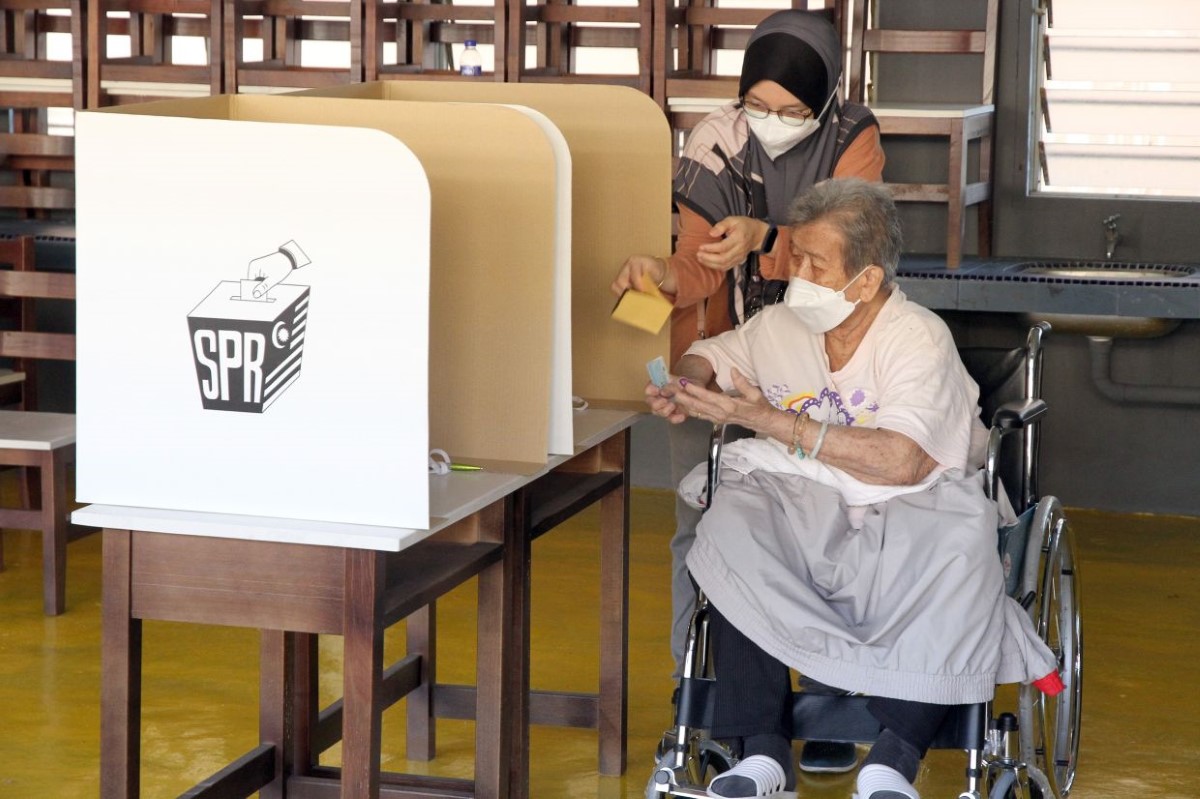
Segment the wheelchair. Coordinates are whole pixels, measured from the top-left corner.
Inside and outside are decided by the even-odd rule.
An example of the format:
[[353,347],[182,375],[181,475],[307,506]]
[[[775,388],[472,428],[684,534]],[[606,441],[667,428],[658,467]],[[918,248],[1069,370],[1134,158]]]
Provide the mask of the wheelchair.
[[[1005,568],[1006,590],[1028,611],[1039,636],[1056,655],[1064,691],[1050,698],[1031,685],[1019,685],[1015,708],[994,708],[995,702],[952,707],[931,748],[964,750],[967,756],[966,785],[958,799],[1066,799],[1074,782],[1079,751],[1082,690],[1082,643],[1075,547],[1060,501],[1037,493],[1038,427],[1047,407],[1040,394],[1043,337],[1051,328],[1043,321],[1029,331],[1024,346],[1013,349],[962,348],[959,355],[980,389],[983,418],[991,421],[985,468],[986,490],[993,501],[1005,490],[1018,516],[1017,524],[999,529],[997,550]],[[659,743],[656,767],[646,787],[646,799],[703,799],[708,780],[737,763],[728,748],[706,736],[712,720],[713,678],[708,653],[708,605],[701,591],[689,632],[682,674],[676,693],[674,725]],[[880,734],[880,725],[867,710],[867,696],[794,693],[793,734],[796,739],[871,744]],[[707,508],[718,486],[724,429],[715,428],[708,457]]]

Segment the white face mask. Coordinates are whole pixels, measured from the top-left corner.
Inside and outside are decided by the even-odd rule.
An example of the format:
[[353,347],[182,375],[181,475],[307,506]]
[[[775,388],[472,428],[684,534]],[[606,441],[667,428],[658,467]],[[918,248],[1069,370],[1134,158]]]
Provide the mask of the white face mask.
[[820,125],[816,118],[809,118],[799,126],[794,126],[783,123],[774,113],[765,118],[759,119],[747,116],[747,122],[752,132],[763,148],[769,158],[773,161],[784,153],[790,150],[819,129]]
[[822,334],[838,326],[852,313],[859,301],[849,302],[844,295],[845,290],[867,270],[865,268],[856,275],[839,292],[798,277],[791,277],[784,298],[784,302],[814,334]]
[[821,112],[805,120],[799,127],[784,123],[777,114],[771,113],[765,118],[759,119],[746,115],[748,125],[768,156],[773,161],[784,153],[790,150],[817,131],[820,127],[820,118],[828,108],[837,90],[828,99]]

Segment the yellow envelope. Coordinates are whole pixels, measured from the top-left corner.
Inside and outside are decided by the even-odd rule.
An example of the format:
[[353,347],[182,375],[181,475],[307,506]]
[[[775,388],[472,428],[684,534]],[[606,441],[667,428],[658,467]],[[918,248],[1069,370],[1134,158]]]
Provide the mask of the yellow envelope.
[[639,289],[628,289],[622,294],[610,315],[615,320],[653,334],[657,334],[666,322],[673,308],[672,303],[664,297],[659,289],[653,282],[644,279]]

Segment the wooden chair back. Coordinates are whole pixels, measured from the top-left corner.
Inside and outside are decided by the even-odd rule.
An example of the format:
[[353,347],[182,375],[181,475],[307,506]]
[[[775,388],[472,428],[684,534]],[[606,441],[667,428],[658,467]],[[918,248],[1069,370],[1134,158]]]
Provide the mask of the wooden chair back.
[[[581,82],[626,85],[651,95],[653,66],[653,0],[638,0],[637,5],[577,5],[569,0],[541,0],[534,4],[520,4],[519,36],[510,51],[514,57],[510,73],[519,81]],[[594,49],[631,51],[633,55],[629,69],[621,72],[595,72],[586,65],[588,51]],[[535,65],[526,68],[526,45],[533,45]]]
[[[31,372],[35,368],[32,360],[12,358],[7,365],[0,366],[0,407],[21,410],[33,408],[35,400],[30,389],[36,384],[36,376]],[[29,272],[35,268],[35,250],[31,237],[0,238],[0,269],[9,269]],[[34,323],[35,308],[33,300],[26,299],[0,298],[0,326],[5,330],[28,330]]]
[[[524,60],[519,43],[524,37],[521,19],[511,12],[512,5],[506,0],[497,0],[485,5],[458,5],[440,0],[413,3],[406,0],[365,0],[365,19],[363,55],[364,80],[395,79],[459,78],[452,55],[453,47],[471,39],[484,46],[492,45],[494,54],[494,66],[482,79],[504,82],[514,80]],[[478,81],[481,77],[463,78]]]
[[978,96],[970,99],[982,105],[993,104],[999,0],[984,0],[984,17],[980,28],[960,29],[905,29],[884,27],[880,23],[882,7],[889,0],[852,0],[850,28],[850,47],[848,96],[852,101],[868,104],[877,99],[873,96],[871,75],[879,69],[878,56],[896,55],[943,56],[978,56],[981,63]]
[[73,216],[75,197],[73,184],[74,166],[74,137],[33,133],[0,133],[0,209],[19,219],[40,219],[54,216],[60,218]]
[[[251,90],[285,90],[334,86],[363,80],[363,72],[365,3],[358,0],[217,0],[223,3],[225,21],[223,46],[224,60],[224,92],[229,93]],[[318,68],[306,65],[301,56],[306,42],[311,46],[346,45],[345,65]],[[244,48],[248,41],[261,43],[261,59],[247,61]]]
[[[222,18],[221,0],[87,0],[85,94],[86,107],[91,108],[179,96],[218,94],[222,91]],[[198,37],[204,40],[204,63],[191,63],[177,52],[177,37]],[[114,50],[128,48],[128,55],[117,55],[109,50]]]
[[[0,11],[0,108],[16,110],[22,117],[15,127],[22,132],[45,131],[44,121],[39,120],[36,112],[53,107],[82,108],[84,103],[83,69],[86,63],[82,56],[84,0],[21,0],[4,4]],[[51,59],[48,45],[51,35],[70,35],[74,57],[71,61]]]
[[[991,247],[992,145],[995,120],[994,87],[999,0],[975,0],[974,5],[984,13],[978,28],[899,29],[881,24],[889,10],[895,12],[906,5],[898,0],[852,0],[850,31],[850,72],[848,94],[851,100],[868,105],[878,118],[885,148],[891,137],[927,137],[946,141],[946,180],[920,178],[897,182],[885,171],[885,179],[896,201],[943,204],[947,206],[945,248],[947,267],[957,267],[962,260],[966,235],[966,208],[976,207],[976,254],[988,255]],[[978,91],[943,80],[923,80],[910,74],[904,90],[928,89],[926,96],[897,98],[876,96],[891,93],[878,91],[888,58],[922,59],[920,74],[947,74],[947,70],[957,70],[962,61],[980,62]],[[953,97],[955,91],[969,92],[969,96]]]
[[[21,320],[17,329],[0,330],[0,357],[22,360],[50,360],[73,361],[76,355],[75,333],[45,332],[37,329],[37,320],[33,301],[42,300],[75,301],[75,275],[71,273],[37,271],[34,267],[34,244],[31,237],[20,237],[13,239],[0,239],[0,299],[19,300],[22,304]],[[2,268],[6,264],[12,268]]]

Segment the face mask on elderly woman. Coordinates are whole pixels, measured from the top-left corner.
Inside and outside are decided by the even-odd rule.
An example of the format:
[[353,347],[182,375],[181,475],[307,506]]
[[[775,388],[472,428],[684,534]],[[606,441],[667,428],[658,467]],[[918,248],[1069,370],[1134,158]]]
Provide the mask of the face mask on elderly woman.
[[852,313],[859,301],[849,302],[844,295],[845,290],[866,271],[867,267],[858,273],[839,291],[824,287],[798,277],[791,277],[784,298],[784,302],[814,334],[822,334],[838,326]]

